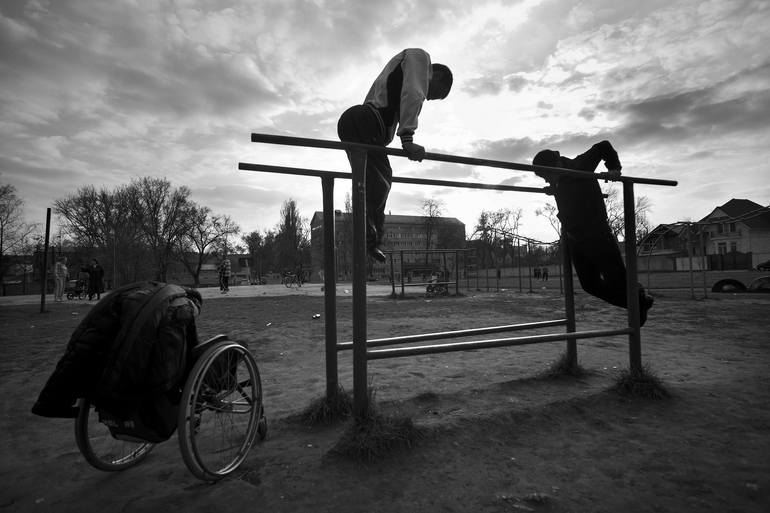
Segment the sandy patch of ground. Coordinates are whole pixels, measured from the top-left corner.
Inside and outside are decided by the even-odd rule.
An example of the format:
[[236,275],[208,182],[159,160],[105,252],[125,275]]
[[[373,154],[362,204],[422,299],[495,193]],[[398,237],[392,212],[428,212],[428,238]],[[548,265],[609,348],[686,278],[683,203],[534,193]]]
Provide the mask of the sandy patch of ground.
[[[420,511],[653,511],[770,511],[770,348],[767,325],[769,294],[717,295],[702,301],[659,295],[642,334],[643,358],[666,384],[673,397],[661,401],[625,399],[608,390],[617,372],[629,364],[624,336],[578,342],[580,364],[591,372],[583,378],[540,379],[539,374],[563,353],[564,342],[369,362],[369,372],[379,411],[410,416],[427,434],[411,449],[399,450],[372,464],[356,463],[330,453],[347,424],[311,428],[297,421],[295,415],[325,392],[324,327],[322,296],[297,292],[282,296],[208,297],[198,326],[203,338],[222,332],[247,343],[257,359],[262,376],[270,433],[233,476],[211,486],[194,479],[183,464],[175,437],[158,447],[141,466],[113,475],[90,468],[76,448],[71,421],[35,417],[28,411],[61,355],[69,335],[93,304],[80,302],[50,304],[42,315],[35,304],[0,307],[2,422],[0,511],[267,511],[371,512]],[[463,297],[387,299],[385,295],[371,297],[368,306],[370,338],[560,318],[564,304],[556,289],[537,292],[472,293]],[[578,330],[622,327],[625,313],[582,294],[577,297]],[[340,342],[351,338],[351,297],[341,294],[338,304]],[[352,390],[351,353],[340,354],[340,384]]]

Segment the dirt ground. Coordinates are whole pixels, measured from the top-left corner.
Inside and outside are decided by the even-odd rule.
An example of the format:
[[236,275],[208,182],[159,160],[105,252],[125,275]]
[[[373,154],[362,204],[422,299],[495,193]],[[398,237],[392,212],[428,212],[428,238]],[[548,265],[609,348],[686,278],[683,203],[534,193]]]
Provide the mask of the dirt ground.
[[[69,511],[155,512],[159,511],[368,512],[683,512],[770,512],[770,338],[767,321],[770,310],[770,294],[715,294],[697,301],[673,293],[659,294],[642,333],[642,356],[673,396],[664,400],[628,399],[608,390],[620,370],[629,366],[626,337],[591,339],[578,342],[579,362],[590,372],[582,378],[545,378],[539,375],[564,352],[564,342],[372,361],[368,369],[379,412],[409,416],[426,434],[410,449],[400,449],[373,463],[358,463],[329,452],[349,425],[305,426],[295,415],[325,392],[324,325],[322,296],[299,292],[275,296],[206,298],[198,327],[202,338],[222,332],[248,344],[259,363],[269,424],[269,438],[253,448],[244,464],[230,477],[211,486],[196,480],[184,466],[175,437],[160,445],[143,464],[118,474],[92,469],[77,451],[71,420],[42,418],[31,415],[30,408],[59,358],[70,334],[94,303],[81,302],[52,303],[42,315],[38,305],[0,305],[1,381],[0,512]],[[461,297],[390,299],[383,295],[370,297],[368,333],[370,338],[563,318],[563,299],[556,290],[535,292],[473,292]],[[625,313],[580,293],[576,299],[578,330],[622,327]],[[338,301],[339,341],[351,340],[351,297],[343,294]],[[352,391],[351,353],[340,353],[340,384]]]

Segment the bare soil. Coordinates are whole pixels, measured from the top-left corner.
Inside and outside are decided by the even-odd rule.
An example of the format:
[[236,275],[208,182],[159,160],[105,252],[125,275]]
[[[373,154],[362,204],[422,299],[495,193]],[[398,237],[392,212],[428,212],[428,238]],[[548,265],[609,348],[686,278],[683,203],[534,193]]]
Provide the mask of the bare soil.
[[[42,315],[38,305],[0,305],[1,381],[0,512],[58,511],[185,512],[224,511],[313,512],[598,512],[770,512],[770,350],[770,294],[714,294],[697,301],[672,293],[658,294],[642,337],[643,359],[663,382],[672,397],[660,400],[627,398],[609,390],[620,371],[629,365],[626,337],[591,339],[578,342],[579,361],[588,372],[581,378],[546,378],[541,375],[564,352],[564,342],[372,361],[368,367],[377,409],[384,414],[410,417],[425,435],[409,448],[400,448],[371,463],[354,462],[331,451],[351,421],[325,426],[306,426],[297,415],[325,393],[324,330],[323,297],[290,290],[277,296],[207,298],[198,324],[202,339],[222,332],[249,345],[260,366],[270,433],[232,476],[210,486],[195,479],[184,466],[175,437],[159,446],[142,465],[119,473],[105,473],[89,467],[76,448],[71,420],[34,417],[29,410],[61,355],[70,334],[94,303],[52,303]],[[370,338],[563,318],[563,300],[557,289],[534,292],[474,292],[457,297],[390,299],[383,295],[368,299],[368,330]],[[580,293],[576,298],[578,330],[625,326],[625,312]],[[344,295],[338,299],[339,341],[351,340],[351,297]],[[352,391],[352,354],[340,353],[339,365],[341,386]]]

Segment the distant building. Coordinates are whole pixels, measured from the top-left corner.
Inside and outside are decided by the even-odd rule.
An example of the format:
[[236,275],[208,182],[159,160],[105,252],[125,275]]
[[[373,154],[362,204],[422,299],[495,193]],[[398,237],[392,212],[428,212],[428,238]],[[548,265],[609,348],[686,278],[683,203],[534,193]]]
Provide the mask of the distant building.
[[[432,250],[460,249],[465,247],[465,224],[455,218],[447,217],[430,218],[425,216],[393,215],[386,215],[385,223],[386,233],[383,242],[383,250],[392,254],[396,260],[394,271],[398,273],[402,268],[400,260],[402,253],[404,273],[454,270],[456,256],[451,252],[442,253],[437,251],[429,252],[426,259],[426,247]],[[352,215],[336,209],[334,218],[335,228],[336,267],[338,279],[349,279],[352,275]],[[323,270],[323,212],[314,212],[311,222],[311,265],[314,278]],[[388,279],[390,275],[390,260],[384,264],[370,262],[369,276],[378,279]],[[429,231],[431,240],[428,245]]]
[[697,222],[683,222],[659,225],[640,242],[639,259],[640,269],[665,270],[688,270],[692,261],[692,269],[701,269],[702,265],[711,270],[742,269],[751,269],[761,262],[770,259],[770,207],[765,207],[747,199],[731,199]]

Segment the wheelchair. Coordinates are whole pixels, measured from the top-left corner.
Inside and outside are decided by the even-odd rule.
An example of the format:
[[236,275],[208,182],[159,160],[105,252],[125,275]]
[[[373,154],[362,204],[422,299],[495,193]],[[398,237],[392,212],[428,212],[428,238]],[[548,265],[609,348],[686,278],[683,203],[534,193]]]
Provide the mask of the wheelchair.
[[[264,441],[267,434],[267,421],[264,413],[260,375],[255,359],[246,347],[228,339],[226,335],[219,335],[196,345],[193,349],[194,363],[185,380],[176,421],[177,437],[184,462],[193,475],[204,481],[216,481],[235,471],[245,459],[258,436]],[[108,412],[100,411],[88,398],[79,398],[78,403],[78,414],[75,420],[75,436],[78,448],[89,464],[102,471],[119,471],[132,467],[145,459],[157,444],[138,437],[117,433],[109,427],[110,421]]]

